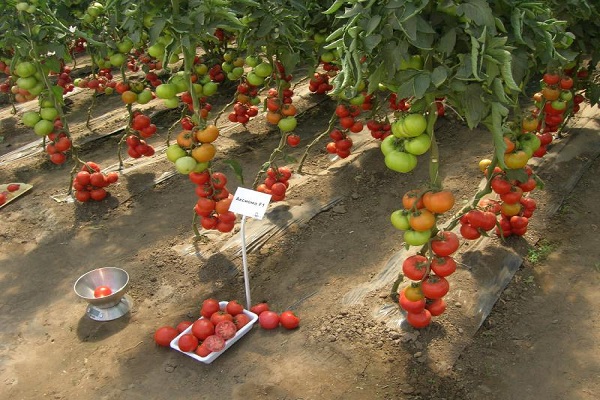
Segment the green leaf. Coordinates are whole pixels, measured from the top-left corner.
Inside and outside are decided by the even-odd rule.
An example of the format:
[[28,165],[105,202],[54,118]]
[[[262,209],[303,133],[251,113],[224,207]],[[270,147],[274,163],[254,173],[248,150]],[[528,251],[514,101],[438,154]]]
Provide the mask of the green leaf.
[[345,2],[345,0],[336,0],[327,10],[323,12],[323,14],[330,15],[330,14],[334,14]]
[[448,76],[448,73],[445,66],[439,66],[435,68],[431,74],[431,81],[434,85],[437,88],[441,86],[446,80]]
[[456,29],[452,28],[445,32],[444,34],[440,39],[437,48],[439,52],[446,54],[444,55],[448,55],[453,54],[456,43]]
[[484,94],[482,88],[479,84],[469,84],[463,97],[463,101],[466,119],[468,125],[471,129],[477,126],[487,114],[487,105],[483,98]]
[[224,164],[229,165],[229,166],[232,170],[242,185],[244,184],[243,171],[243,169],[241,165],[237,160],[233,159],[229,159],[223,161]]
[[529,178],[528,174],[527,173],[524,169],[507,169],[509,168],[505,169],[507,179],[512,180],[516,180],[522,183],[527,182]]
[[366,52],[371,53],[376,46],[380,43],[382,39],[382,35],[376,34],[374,35],[365,36],[362,41],[364,45],[365,49]]
[[367,24],[367,28],[365,29],[366,33],[366,35],[369,35],[375,31],[381,21],[382,17],[379,15],[373,15],[369,20]]
[[477,25],[486,27],[493,30],[492,32],[495,33],[495,23],[494,16],[487,0],[467,0],[457,6],[456,12],[458,16],[463,16],[472,21]]

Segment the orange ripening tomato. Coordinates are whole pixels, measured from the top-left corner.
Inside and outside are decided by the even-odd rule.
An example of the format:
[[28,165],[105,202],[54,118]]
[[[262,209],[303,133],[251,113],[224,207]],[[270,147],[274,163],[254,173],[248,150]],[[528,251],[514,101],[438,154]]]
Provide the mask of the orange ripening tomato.
[[199,142],[204,143],[211,143],[215,141],[218,137],[219,135],[219,129],[214,125],[207,125],[205,129],[199,130],[196,133],[196,138]]
[[444,190],[435,192],[431,191],[427,192],[423,195],[423,203],[426,209],[436,214],[440,214],[450,210],[454,206],[455,200],[454,195],[449,191]]
[[420,196],[420,191],[416,188],[405,193],[402,199],[403,207],[406,209],[412,209],[413,207],[417,209],[423,208],[423,203],[422,196]]
[[421,232],[426,231],[432,228],[435,224],[435,217],[433,213],[426,209],[420,209],[415,212],[411,213],[409,219],[409,223],[412,229],[416,231]]

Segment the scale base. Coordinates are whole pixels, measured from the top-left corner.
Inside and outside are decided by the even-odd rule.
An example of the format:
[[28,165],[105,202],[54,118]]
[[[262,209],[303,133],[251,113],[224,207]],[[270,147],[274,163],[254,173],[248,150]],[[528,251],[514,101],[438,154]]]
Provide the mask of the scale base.
[[128,295],[124,295],[121,300],[118,304],[112,307],[106,308],[100,308],[92,305],[88,305],[86,312],[87,316],[93,320],[98,321],[110,321],[118,318],[128,313],[131,309],[133,305],[133,299]]

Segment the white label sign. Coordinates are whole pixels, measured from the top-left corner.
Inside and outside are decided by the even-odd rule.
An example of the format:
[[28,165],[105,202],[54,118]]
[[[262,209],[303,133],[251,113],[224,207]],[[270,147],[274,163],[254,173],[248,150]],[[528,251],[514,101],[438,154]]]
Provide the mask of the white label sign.
[[257,219],[262,219],[270,202],[271,196],[272,195],[264,193],[240,187],[238,187],[236,191],[232,202],[229,208],[229,211],[249,217]]

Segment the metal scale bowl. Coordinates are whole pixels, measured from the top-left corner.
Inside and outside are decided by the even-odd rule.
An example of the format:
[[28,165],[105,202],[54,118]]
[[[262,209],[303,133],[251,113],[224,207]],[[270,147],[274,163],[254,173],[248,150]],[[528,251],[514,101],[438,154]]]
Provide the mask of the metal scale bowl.
[[[129,275],[125,270],[114,267],[105,267],[90,271],[78,278],[74,285],[74,290],[77,295],[89,303],[86,312],[87,316],[92,319],[98,321],[108,321],[116,319],[126,314],[130,311],[134,301],[126,293],[129,282]],[[112,293],[106,296],[100,297],[94,297],[94,291],[100,286],[106,286],[110,288]]]

